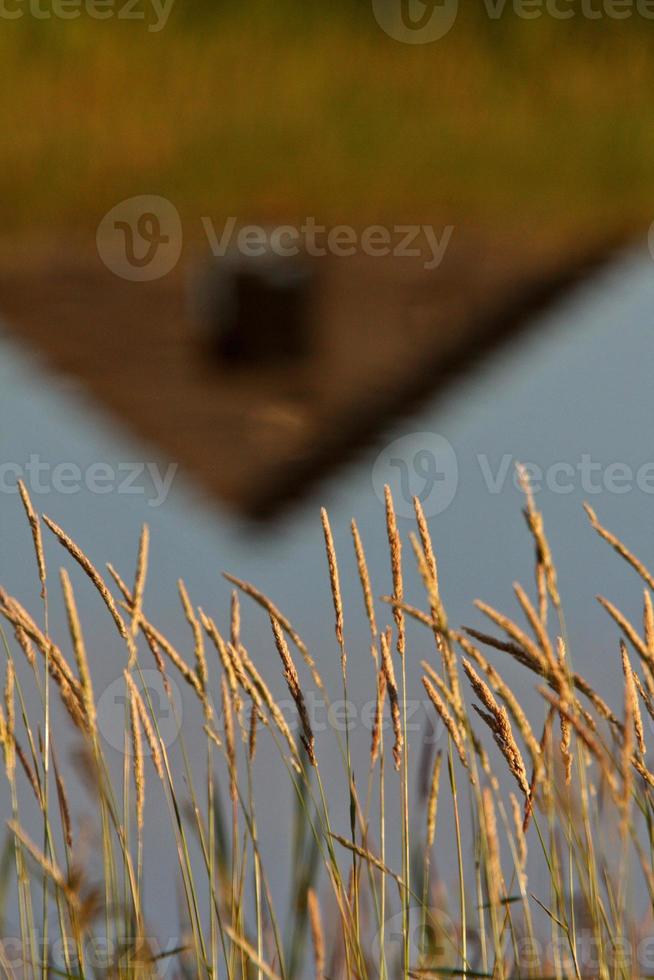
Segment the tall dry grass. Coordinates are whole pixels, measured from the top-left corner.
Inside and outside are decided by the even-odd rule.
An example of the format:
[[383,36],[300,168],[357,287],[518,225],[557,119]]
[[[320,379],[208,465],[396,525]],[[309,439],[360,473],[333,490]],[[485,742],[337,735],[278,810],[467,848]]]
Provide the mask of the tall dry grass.
[[[514,586],[524,623],[480,602],[489,632],[451,627],[443,604],[435,549],[419,501],[415,501],[417,533],[401,538],[390,490],[386,492],[386,521],[393,594],[375,600],[359,528],[352,523],[353,545],[370,632],[371,684],[375,700],[368,766],[355,770],[349,728],[337,738],[348,789],[340,798],[326,793],[321,772],[322,741],[315,734],[297,664],[303,661],[321,698],[329,703],[328,691],[309,648],[280,609],[253,585],[229,577],[236,588],[224,634],[179,582],[181,610],[189,628],[189,650],[178,650],[145,615],[149,536],[144,528],[132,585],[110,566],[108,576],[95,567],[76,542],[50,519],[37,516],[25,487],[20,491],[34,542],[43,609],[33,617],[16,598],[0,590],[6,668],[0,730],[11,814],[3,890],[16,898],[21,950],[0,943],[0,968],[6,976],[131,977],[160,976],[289,978],[313,972],[316,977],[638,977],[645,974],[654,897],[653,774],[648,767],[644,714],[654,719],[654,580],[644,564],[588,510],[591,525],[644,582],[643,625],[635,625],[607,599],[599,599],[622,636],[617,649],[624,683],[611,708],[572,665],[556,571],[541,515],[523,473],[526,523],[535,551],[534,599],[521,585]],[[41,536],[49,530],[97,590],[125,646],[125,750],[122,780],[113,783],[98,718],[88,652],[93,642],[80,620],[70,575],[60,574],[73,660],[49,631],[49,606],[55,591]],[[255,812],[256,755],[262,738],[273,740],[285,767],[297,817],[279,845],[293,860],[293,915],[281,922],[260,843],[260,826],[271,814]],[[162,957],[150,942],[157,912],[143,900],[146,797],[153,792],[166,801],[176,865],[185,940]],[[51,719],[52,697],[60,700],[80,739],[80,755],[101,828],[102,873],[98,881],[79,863],[76,819],[70,805]],[[171,675],[182,679],[197,702],[197,723],[206,735],[206,772],[202,786],[193,774],[181,729],[182,766],[172,763],[148,689],[138,685],[145,663],[159,670],[172,712]],[[409,792],[409,758],[418,748],[408,726],[406,668],[412,657],[408,621],[420,623],[434,652],[421,666],[428,699],[443,726],[443,744],[421,775],[423,790],[415,803]],[[241,598],[263,607],[300,725],[291,725],[242,640]],[[348,698],[348,660],[363,651],[348,649],[337,554],[328,515],[322,517],[344,699]],[[528,716],[504,676],[506,666],[530,671],[542,697],[542,714]],[[405,600],[403,570],[408,560],[416,563],[426,592],[423,609]],[[449,904],[435,885],[435,867],[450,852],[457,860]],[[43,705],[40,718],[26,711],[24,668],[14,666],[23,657]],[[221,824],[216,775],[221,767],[227,776],[229,828]],[[90,943],[100,938],[115,954],[102,970],[89,958]],[[63,949],[63,971],[40,955],[42,939]],[[26,832],[35,812],[41,816],[38,839]],[[451,833],[441,829],[444,808],[453,814]],[[399,950],[390,923],[402,922]],[[388,864],[392,854],[401,855],[399,869]],[[391,800],[400,822],[388,817]],[[200,864],[190,856],[199,845]]]

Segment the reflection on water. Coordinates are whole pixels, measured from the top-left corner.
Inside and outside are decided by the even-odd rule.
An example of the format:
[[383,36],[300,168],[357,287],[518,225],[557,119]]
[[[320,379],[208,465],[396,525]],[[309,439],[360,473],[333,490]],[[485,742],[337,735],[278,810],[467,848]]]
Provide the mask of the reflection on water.
[[[0,428],[4,482],[11,482],[7,464],[24,465],[32,455],[47,469],[67,461],[101,479],[80,490],[69,472],[57,493],[44,476],[42,494],[32,481],[35,503],[71,533],[99,566],[109,560],[128,578],[132,573],[140,524],[147,520],[152,530],[151,574],[145,610],[185,650],[189,645],[175,597],[177,577],[183,577],[195,601],[225,625],[230,591],[220,572],[225,569],[254,582],[276,600],[308,641],[329,686],[338,697],[339,667],[318,506],[328,506],[342,568],[351,692],[359,711],[357,726],[366,727],[364,705],[374,694],[367,635],[349,535],[349,519],[356,516],[367,551],[376,595],[391,591],[380,488],[386,479],[392,481],[401,515],[409,513],[403,494],[422,492],[433,517],[431,525],[439,557],[443,590],[452,623],[480,624],[471,603],[477,596],[514,613],[513,580],[532,586],[532,555],[513,478],[513,463],[518,460],[539,466],[542,488],[538,494],[558,566],[574,662],[608,696],[617,677],[616,631],[594,600],[595,593],[608,594],[630,617],[640,618],[641,590],[637,579],[589,529],[580,504],[590,498],[600,517],[647,561],[651,557],[654,478],[653,410],[654,271],[649,257],[632,256],[584,287],[541,321],[527,339],[495,358],[458,388],[446,403],[403,422],[376,447],[273,528],[252,530],[200,497],[179,473],[163,505],[150,506],[175,462],[131,441],[71,386],[57,383],[8,341],[0,340]],[[28,533],[15,494],[0,493],[0,582],[36,610],[38,599]],[[98,691],[111,690],[126,657],[92,588],[73,571]],[[278,820],[261,826],[263,852],[277,857],[272,886],[281,896],[287,861],[280,859],[279,828],[285,826],[291,803],[271,749],[262,744],[258,780],[262,801],[274,800]],[[156,899],[152,914],[161,928],[174,930],[177,921],[175,890],[163,887],[174,867],[165,814],[149,809],[148,850],[159,857],[147,886]],[[284,693],[267,621],[248,605],[244,611],[244,640],[278,694]],[[408,664],[411,692],[420,700],[419,659],[432,654],[429,636],[412,631]],[[181,692],[191,753],[202,759],[201,727],[194,704]],[[337,752],[327,734],[318,743],[330,785],[344,788]],[[530,709],[541,714],[532,679],[499,661]],[[109,478],[135,463],[152,464],[121,494]],[[355,741],[355,762],[365,774],[369,740],[364,730]],[[52,570],[67,559],[55,541],[48,541],[47,556]],[[407,600],[421,602],[417,578],[407,571]],[[57,608],[51,625],[63,637],[63,617]],[[399,527],[406,539],[412,524],[400,515]],[[327,722],[317,709],[318,728]]]

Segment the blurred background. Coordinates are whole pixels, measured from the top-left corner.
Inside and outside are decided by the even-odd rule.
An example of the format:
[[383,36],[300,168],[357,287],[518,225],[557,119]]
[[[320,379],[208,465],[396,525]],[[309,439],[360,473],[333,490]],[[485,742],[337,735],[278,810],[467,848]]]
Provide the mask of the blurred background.
[[[117,0],[98,21],[74,5],[75,20],[31,15],[27,0],[6,0],[2,35],[3,231],[13,234],[44,235],[95,232],[100,215],[132,193],[160,193],[174,201],[184,216],[236,213],[242,220],[287,219],[316,214],[329,221],[424,219],[428,208],[442,220],[472,220],[490,228],[528,221],[535,234],[546,235],[556,229],[622,227],[641,222],[651,208],[653,139],[650,123],[652,82],[651,29],[647,3],[614,4],[606,0],[567,0],[524,6],[528,17],[518,15],[512,2],[460,4],[449,33],[433,43],[402,43],[383,31],[370,0],[334,0],[327,15],[321,3],[216,0],[174,0],[162,10],[143,0],[133,5]],[[415,0],[415,21],[434,8]],[[42,12],[53,8],[40,0]]]
[[[434,4],[416,0],[336,0],[327,14],[319,4],[174,0],[4,0],[0,44],[3,220],[0,232],[0,314],[60,370],[78,377],[135,432],[162,445],[214,494],[250,516],[267,516],[380,430],[380,425],[448,381],[460,366],[528,321],[533,311],[627,241],[644,240],[650,223],[653,173],[651,14],[646,0],[628,4],[604,0]],[[306,277],[274,311],[275,282],[258,294],[237,262],[228,269],[215,248],[242,255],[234,238],[243,227],[295,230],[304,251],[309,221],[326,230],[346,227],[358,238],[352,249],[333,247],[295,274]],[[390,239],[386,251],[361,237],[377,229]],[[225,284],[240,295],[236,312],[226,313]]]

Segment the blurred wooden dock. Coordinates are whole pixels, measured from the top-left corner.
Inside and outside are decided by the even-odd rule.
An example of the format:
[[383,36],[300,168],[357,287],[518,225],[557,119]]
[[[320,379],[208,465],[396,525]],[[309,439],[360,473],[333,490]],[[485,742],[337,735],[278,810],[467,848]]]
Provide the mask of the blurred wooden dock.
[[123,424],[160,447],[162,459],[177,462],[207,490],[249,518],[267,519],[364,446],[382,438],[385,429],[397,416],[413,411],[425,399],[442,394],[462,370],[529,324],[536,313],[613,254],[622,239],[532,241],[526,234],[491,235],[455,229],[441,266],[433,271],[424,270],[422,258],[334,257],[320,258],[314,316],[315,344],[311,355],[299,363],[275,363],[262,369],[219,364],[206,356],[186,296],[188,279],[182,262],[170,275],[153,282],[129,282],[111,273],[92,249],[49,247],[16,252],[0,264],[0,309],[12,332],[42,353],[54,370],[78,377],[92,395]]

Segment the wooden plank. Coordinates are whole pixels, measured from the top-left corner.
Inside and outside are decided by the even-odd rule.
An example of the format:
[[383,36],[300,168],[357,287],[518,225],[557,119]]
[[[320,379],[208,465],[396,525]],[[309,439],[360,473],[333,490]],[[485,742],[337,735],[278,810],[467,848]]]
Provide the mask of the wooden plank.
[[316,350],[302,363],[276,363],[265,370],[221,365],[207,357],[185,295],[188,278],[182,266],[160,281],[131,283],[108,272],[94,252],[52,245],[8,256],[0,268],[0,310],[17,336],[42,352],[55,370],[76,376],[105,407],[138,435],[160,447],[162,457],[179,463],[210,493],[251,518],[268,518],[383,432],[396,416],[414,410],[424,399],[442,392],[473,360],[529,324],[532,315],[615,251],[621,236],[582,241],[531,240],[528,236],[472,233],[456,229],[440,268],[426,271],[423,258],[327,257],[319,261],[315,315]]

